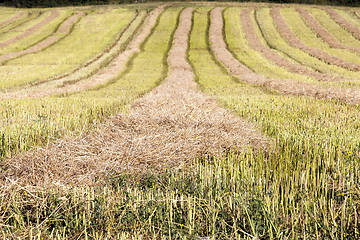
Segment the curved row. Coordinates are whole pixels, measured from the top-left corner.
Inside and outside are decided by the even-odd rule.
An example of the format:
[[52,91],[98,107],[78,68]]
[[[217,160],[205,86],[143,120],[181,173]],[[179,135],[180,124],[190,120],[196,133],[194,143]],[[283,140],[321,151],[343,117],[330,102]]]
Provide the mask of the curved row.
[[336,77],[330,75],[312,71],[308,68],[300,64],[297,64],[282,56],[274,50],[270,48],[266,47],[261,43],[254,30],[250,16],[252,9],[244,9],[241,13],[241,18],[243,26],[244,31],[247,39],[251,47],[256,50],[262,53],[264,56],[278,65],[287,69],[292,72],[309,76],[318,79],[322,81],[341,81],[346,79],[334,76]]
[[11,22],[25,14],[26,13],[22,11],[20,12],[14,16],[7,19],[1,22],[0,23],[0,27],[1,27]]
[[22,33],[4,42],[0,43],[0,47],[2,48],[7,46],[25,37],[30,35],[36,30],[52,21],[60,15],[60,14],[59,10],[53,10],[52,12],[51,10],[51,15],[42,21],[27,29]]
[[273,79],[269,79],[260,74],[255,73],[235,59],[227,49],[222,34],[223,25],[222,16],[222,8],[216,8],[211,13],[211,18],[212,18],[210,30],[210,37],[211,47],[219,60],[229,69],[231,73],[238,76],[246,82],[258,85],[263,85],[278,90],[287,94],[312,96],[318,98],[330,99],[329,98],[344,100],[346,102],[356,104],[360,103],[360,90],[352,89],[325,89],[320,86],[291,80]]
[[308,46],[301,42],[299,38],[293,33],[287,25],[284,19],[280,13],[280,8],[275,7],[270,10],[272,16],[277,27],[277,28],[282,35],[288,42],[291,45],[297,48],[307,52],[311,55],[332,64],[349,69],[353,70],[358,71],[360,70],[360,64],[352,63],[338,57],[329,54],[322,50]]
[[[60,39],[60,37],[58,36],[50,36],[44,40],[26,49],[21,51],[8,53],[0,56],[0,64],[1,66],[3,62],[26,54],[38,52],[51,45]],[[84,15],[85,14],[81,12],[77,12],[77,14],[75,15],[70,16],[67,20],[64,21],[59,28],[54,34],[59,33],[64,33],[68,32],[75,22],[77,22],[80,17]]]

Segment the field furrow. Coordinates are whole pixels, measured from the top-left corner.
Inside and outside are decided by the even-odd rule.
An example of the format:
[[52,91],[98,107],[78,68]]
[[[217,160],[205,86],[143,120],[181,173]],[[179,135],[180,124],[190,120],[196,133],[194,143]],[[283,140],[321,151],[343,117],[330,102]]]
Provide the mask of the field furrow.
[[241,18],[245,34],[248,41],[251,47],[256,50],[259,51],[270,60],[274,62],[278,65],[287,69],[292,72],[313,77],[322,81],[342,81],[347,79],[331,76],[333,75],[323,74],[318,72],[312,71],[308,68],[300,64],[297,64],[282,56],[274,50],[264,46],[260,41],[256,34],[250,17],[251,9],[244,9],[241,13]]
[[219,60],[229,69],[231,73],[240,77],[240,79],[246,82],[258,85],[263,85],[278,90],[287,94],[312,96],[318,98],[322,98],[327,99],[332,98],[341,100],[349,103],[356,104],[360,103],[360,90],[356,89],[325,89],[318,85],[289,80],[275,79],[270,79],[266,78],[262,75],[255,73],[235,59],[227,49],[222,34],[223,24],[221,12],[222,8],[216,8],[211,13],[212,20],[210,30],[210,37],[211,47]]
[[329,44],[330,47],[342,49],[347,49],[355,52],[360,53],[360,48],[353,47],[347,46],[341,43],[336,39],[322,26],[317,22],[315,18],[311,16],[309,12],[305,9],[301,8],[297,8],[297,10],[306,21],[309,25],[325,42]]
[[60,11],[58,10],[53,10],[52,12],[51,10],[51,15],[42,21],[27,29],[22,33],[4,42],[0,43],[0,47],[3,48],[9,45],[10,44],[14,43],[17,41],[30,35],[36,30],[52,21],[60,15]]
[[360,70],[360,64],[352,63],[348,62],[343,59],[329,54],[324,51],[317,48],[311,47],[304,44],[290,29],[287,25],[284,19],[280,13],[280,8],[273,7],[270,11],[278,30],[281,34],[288,42],[292,46],[300,49],[307,52],[311,55],[330,64],[336,65],[344,68],[353,70],[358,71]]
[[16,14],[16,15],[9,18],[1,22],[0,23],[0,27],[1,27],[9,23],[10,23],[15,20],[19,18],[26,13],[23,11],[19,12]]
[[[17,52],[13,52],[1,55],[0,58],[0,65],[5,61],[27,54],[34,53],[40,51],[45,48],[53,44],[59,40],[60,36],[53,35],[55,36],[50,36],[44,40],[24,50],[19,51]],[[77,22],[79,17],[83,15],[83,12],[79,12],[75,15],[73,15],[68,18],[59,28],[54,34],[59,33],[64,33],[68,32],[75,22]]]
[[327,8],[323,8],[331,17],[334,20],[339,24],[345,29],[351,33],[359,40],[360,40],[360,29],[352,23],[348,21],[343,17],[334,9]]

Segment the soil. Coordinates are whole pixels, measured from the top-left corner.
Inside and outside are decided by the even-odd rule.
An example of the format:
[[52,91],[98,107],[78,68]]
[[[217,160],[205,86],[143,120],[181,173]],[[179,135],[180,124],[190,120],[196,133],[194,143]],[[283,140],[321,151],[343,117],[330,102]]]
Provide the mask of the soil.
[[322,27],[314,17],[312,17],[306,9],[298,8],[297,10],[306,21],[313,30],[331,47],[336,48],[343,49],[347,49],[355,52],[360,53],[360,48],[358,48],[347,46],[342,44],[331,35],[326,29]]
[[2,43],[0,43],[0,47],[2,48],[8,46],[8,45],[18,41],[19,40],[25,37],[30,35],[35,31],[41,27],[47,24],[53,20],[60,15],[60,12],[57,10],[53,10],[51,13],[51,15],[42,21],[31,27],[25,30],[23,33],[16,36]]
[[328,63],[342,67],[348,69],[358,71],[360,70],[360,65],[355,63],[351,63],[344,60],[338,57],[333,56],[319,49],[308,46],[302,43],[298,37],[293,33],[287,25],[280,13],[280,8],[274,7],[270,11],[276,26],[278,30],[288,42],[292,46],[307,52],[312,56],[322,60]]
[[228,150],[241,151],[252,145],[255,149],[265,148],[268,140],[250,124],[235,116],[230,112],[218,106],[215,100],[209,97],[198,90],[192,68],[186,60],[186,53],[188,46],[188,36],[191,28],[192,8],[187,8],[181,14],[179,26],[175,34],[173,43],[168,59],[171,71],[163,83],[148,94],[133,103],[127,115],[119,114],[110,122],[100,127],[98,131],[79,138],[61,140],[49,147],[43,148],[37,148],[16,156],[9,160],[9,167],[7,171],[2,173],[2,179],[8,181],[23,185],[52,186],[63,186],[71,183],[76,185],[93,184],[93,179],[97,176],[103,176],[113,172],[134,173],[162,171],[167,168],[181,168],[191,163],[193,158],[200,157],[211,157],[224,156]]
[[18,14],[12,17],[1,22],[0,23],[0,27],[13,21],[25,14],[25,12],[19,12]]
[[345,29],[352,33],[356,38],[360,40],[360,29],[353,24],[349,22],[340,15],[337,11],[333,9],[323,8],[331,17],[334,20],[338,23]]
[[[8,53],[0,56],[0,65],[1,67],[1,62],[27,54],[34,53],[40,51],[45,48],[51,45],[60,39],[60,37],[56,36],[51,36],[29,48],[21,51]],[[85,15],[81,12],[78,12],[77,15],[74,15],[68,18],[60,27],[57,32],[58,33],[66,33],[70,28],[77,20],[80,16]]]
[[299,74],[310,76],[322,81],[343,81],[347,79],[335,77],[330,75],[312,71],[306,67],[300,64],[296,64],[281,56],[277,52],[262,45],[259,39],[256,34],[251,20],[250,13],[252,10],[251,8],[242,10],[241,15],[241,20],[245,34],[249,44],[254,50],[259,51],[266,57],[278,65],[287,69],[292,72]]
[[217,58],[229,69],[231,73],[240,77],[244,81],[252,84],[261,85],[278,90],[286,94],[310,96],[323,99],[338,99],[351,104],[360,104],[360,90],[356,89],[325,89],[318,85],[310,84],[287,79],[271,79],[267,78],[262,75],[254,73],[248,68],[233,57],[231,53],[227,50],[222,33],[223,26],[222,13],[221,14],[222,8],[215,8],[211,13],[211,17],[212,19],[210,29],[210,37],[211,47]]

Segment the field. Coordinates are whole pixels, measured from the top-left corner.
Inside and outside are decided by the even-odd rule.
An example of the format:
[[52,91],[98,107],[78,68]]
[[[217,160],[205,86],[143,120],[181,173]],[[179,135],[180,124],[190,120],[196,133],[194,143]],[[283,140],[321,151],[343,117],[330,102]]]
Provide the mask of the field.
[[342,7],[237,3],[185,3],[151,3],[42,9],[0,8],[0,235],[5,239],[360,239],[360,9]]

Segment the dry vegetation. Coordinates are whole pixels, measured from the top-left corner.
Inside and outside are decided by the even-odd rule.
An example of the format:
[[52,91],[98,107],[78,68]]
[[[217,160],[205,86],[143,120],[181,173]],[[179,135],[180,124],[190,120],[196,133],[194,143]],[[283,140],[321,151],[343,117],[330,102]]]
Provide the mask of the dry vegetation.
[[[360,21],[353,8],[339,10],[327,8],[322,9],[298,6],[259,5],[228,3],[180,3],[161,5],[145,4],[59,9],[51,10],[51,15],[43,19],[13,10],[0,23],[0,37],[12,39],[2,42],[10,47],[18,41],[34,41],[34,31],[41,29],[51,34],[21,50],[1,55],[3,73],[15,75],[11,67],[18,68],[22,78],[35,78],[26,82],[16,77],[0,96],[0,234],[7,238],[92,239],[181,239],[196,238],[219,239],[355,239],[359,238],[360,186],[360,139],[358,133],[360,125],[360,91],[357,77],[360,59],[357,43]],[[47,70],[36,78],[31,75],[47,63],[56,65],[54,72]],[[302,17],[303,31],[298,30],[289,15],[293,12]],[[84,49],[77,49],[82,43],[73,41],[82,34],[95,41],[84,41]],[[348,34],[344,42],[335,31],[340,28]],[[318,18],[322,13],[335,21],[325,23]],[[11,30],[22,28],[25,32],[12,37]],[[93,34],[104,33],[104,41],[98,42]],[[26,72],[28,60],[35,68]],[[62,21],[50,24],[61,13]],[[340,58],[346,51],[352,52],[348,58]],[[78,61],[72,54],[84,54]],[[311,45],[307,45],[313,35],[317,36]],[[295,49],[300,54],[289,54]]]

